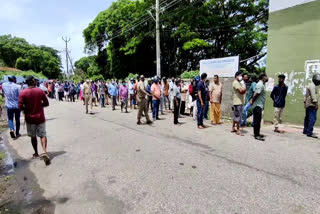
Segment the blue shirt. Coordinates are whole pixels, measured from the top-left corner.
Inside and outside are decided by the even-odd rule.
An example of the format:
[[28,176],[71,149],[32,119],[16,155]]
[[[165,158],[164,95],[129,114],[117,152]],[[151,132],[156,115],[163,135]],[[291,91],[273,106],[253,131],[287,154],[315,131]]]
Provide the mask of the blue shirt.
[[[206,100],[206,89],[205,85],[203,81],[199,81],[198,86],[197,84],[197,88],[198,92],[201,92],[201,97],[203,102],[207,101]],[[201,98],[197,97],[197,100],[200,101],[200,99]]]
[[279,108],[284,108],[285,106],[285,101],[287,93],[288,87],[286,85],[282,86],[278,85],[274,87],[272,92],[270,96],[271,98],[274,102],[274,107]]
[[109,89],[108,90],[110,95],[113,96],[117,96],[118,94],[118,90],[116,85],[114,84],[110,84]]
[[148,84],[146,87],[146,91],[150,94],[151,94],[151,86]]
[[18,103],[20,91],[20,87],[16,84],[12,82],[7,82],[9,83],[4,83],[2,87],[3,92],[5,96],[5,104],[8,109],[18,109]]

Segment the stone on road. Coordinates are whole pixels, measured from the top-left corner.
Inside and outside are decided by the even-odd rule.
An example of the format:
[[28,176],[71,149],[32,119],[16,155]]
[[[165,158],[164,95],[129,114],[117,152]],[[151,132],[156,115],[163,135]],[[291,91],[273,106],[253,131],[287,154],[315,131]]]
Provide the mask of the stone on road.
[[[288,133],[284,135],[271,133],[271,128],[265,128],[261,131],[268,136],[264,142],[255,141],[252,136],[252,128],[247,128],[244,138],[230,132],[230,124],[198,130],[194,121],[188,117],[179,120],[185,123],[181,126],[173,126],[173,116],[170,114],[163,116],[164,120],[157,121],[151,126],[136,126],[136,111],[123,115],[119,110],[113,111],[108,107],[104,109],[94,108],[95,115],[86,115],[83,104],[51,101],[50,106],[46,110],[49,155],[53,157],[51,166],[46,167],[42,161],[32,160],[28,166],[35,176],[44,192],[44,197],[55,204],[55,213],[62,214],[79,213],[133,213],[191,213],[274,214],[298,213],[315,214],[320,213],[320,145],[318,140],[306,138],[300,133]],[[15,141],[9,141],[11,145],[22,159],[30,159],[33,152],[29,137],[23,137]],[[23,134],[27,131],[22,129]]]

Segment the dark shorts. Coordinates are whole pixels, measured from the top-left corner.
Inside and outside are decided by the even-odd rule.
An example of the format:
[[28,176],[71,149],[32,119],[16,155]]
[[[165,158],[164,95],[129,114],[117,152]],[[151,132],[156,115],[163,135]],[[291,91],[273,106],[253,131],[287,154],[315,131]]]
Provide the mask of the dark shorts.
[[233,120],[236,122],[241,122],[241,120],[243,112],[244,106],[242,105],[234,105],[233,108],[234,115]]

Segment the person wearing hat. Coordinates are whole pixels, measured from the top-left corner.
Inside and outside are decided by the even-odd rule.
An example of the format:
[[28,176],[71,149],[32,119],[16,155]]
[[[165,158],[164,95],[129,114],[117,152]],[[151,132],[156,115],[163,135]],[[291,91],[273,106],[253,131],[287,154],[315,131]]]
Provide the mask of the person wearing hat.
[[[18,104],[20,89],[19,85],[16,84],[16,76],[12,76],[8,78],[9,82],[5,83],[3,83],[2,88],[3,93],[5,97],[5,105],[7,109],[8,123],[9,123],[10,133],[11,138],[15,138],[20,136],[20,111],[18,107]],[[15,121],[16,129],[15,129],[13,120],[15,117]]]
[[309,84],[306,88],[306,92],[304,102],[305,107],[306,111],[306,114],[304,122],[304,127],[303,134],[304,134],[308,137],[315,138],[319,138],[313,132],[314,126],[316,122],[317,118],[318,104],[318,97],[317,99],[318,93],[318,87],[320,84],[320,74],[315,74],[312,79],[312,83]]
[[270,96],[274,103],[274,132],[280,133],[284,133],[284,131],[283,130],[279,130],[279,124],[281,124],[281,120],[283,111],[285,106],[285,101],[288,89],[287,85],[284,83],[285,79],[285,75],[282,74],[278,76],[278,80],[279,84],[273,88],[272,92]]
[[128,110],[128,86],[127,88],[125,80],[123,80],[121,86],[119,88],[119,93],[121,105],[121,112],[123,112],[123,108],[125,108],[125,113],[128,113],[127,108]]
[[47,166],[51,163],[50,159],[47,153],[47,148],[46,125],[46,121],[44,111],[44,107],[50,106],[46,95],[41,89],[36,87],[35,79],[31,76],[26,77],[26,83],[28,84],[28,88],[24,90],[20,93],[18,106],[20,110],[24,111],[27,130],[28,136],[31,137],[31,141],[34,151],[33,157],[35,158],[39,157],[37,145],[37,136],[40,137],[43,153],[41,156]]
[[145,81],[145,77],[142,75],[141,74],[139,83],[137,85],[137,97],[139,104],[139,109],[137,117],[137,124],[140,125],[141,125],[141,118],[143,111],[147,121],[147,124],[151,124],[152,122],[149,117],[148,113],[147,104],[146,95],[151,96],[146,90],[146,87],[144,81]]
[[[240,130],[240,124],[243,112],[244,106],[244,96],[246,92],[246,88],[241,84],[242,78],[242,73],[241,71],[237,71],[235,75],[235,80],[234,80],[232,85],[233,91],[233,111],[234,115],[233,119],[232,132],[236,133],[238,135],[243,136],[243,135]],[[235,128],[236,126],[237,130]]]

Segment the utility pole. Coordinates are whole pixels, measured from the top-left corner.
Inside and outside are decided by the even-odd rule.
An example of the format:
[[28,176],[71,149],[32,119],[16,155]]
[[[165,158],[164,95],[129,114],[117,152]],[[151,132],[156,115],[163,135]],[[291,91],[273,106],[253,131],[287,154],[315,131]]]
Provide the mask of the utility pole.
[[161,67],[160,62],[161,64],[160,47],[160,11],[159,0],[156,0],[156,48],[157,70],[157,76],[161,78]]
[[70,42],[70,38],[65,37],[67,38],[62,37],[62,40],[65,42],[66,46],[66,51],[65,49],[66,53],[66,70],[67,68],[66,73],[67,77],[69,78],[68,72],[69,74],[68,63],[68,42]]

